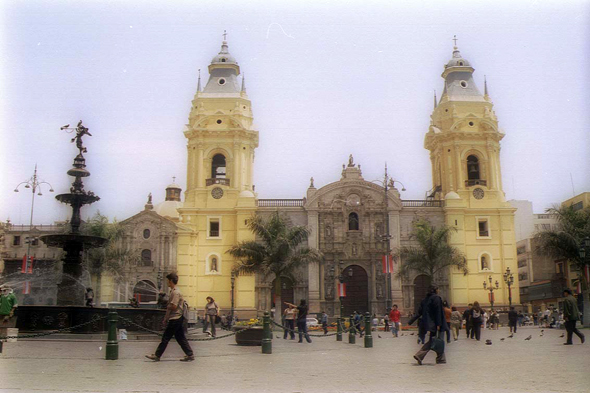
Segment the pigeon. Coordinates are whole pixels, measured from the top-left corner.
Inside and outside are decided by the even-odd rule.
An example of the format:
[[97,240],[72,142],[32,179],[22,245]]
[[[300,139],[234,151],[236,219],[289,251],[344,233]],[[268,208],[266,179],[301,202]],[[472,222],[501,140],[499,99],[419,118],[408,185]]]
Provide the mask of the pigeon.
[[558,337],[563,338],[565,335],[563,332],[561,336]]
[[61,129],[62,130],[69,128],[70,124],[69,124],[62,126]]
[[504,338],[499,339],[502,341],[503,341],[506,339]]
[[532,335],[530,335],[526,338],[524,339],[527,341],[532,339]]
[[412,332],[413,333],[409,334],[413,336],[415,334]]
[[542,333],[541,332],[540,337],[543,337],[544,334]]
[[276,338],[279,339],[281,337],[277,335]]
[[542,334],[544,331],[544,329],[542,329],[541,332]]
[[401,333],[401,336],[404,336],[404,333]]
[[492,341],[489,339],[487,339],[485,343],[487,345],[492,345]]
[[383,338],[379,335],[378,333],[378,338]]
[[512,337],[514,336],[512,332],[508,337],[509,338],[514,338]]

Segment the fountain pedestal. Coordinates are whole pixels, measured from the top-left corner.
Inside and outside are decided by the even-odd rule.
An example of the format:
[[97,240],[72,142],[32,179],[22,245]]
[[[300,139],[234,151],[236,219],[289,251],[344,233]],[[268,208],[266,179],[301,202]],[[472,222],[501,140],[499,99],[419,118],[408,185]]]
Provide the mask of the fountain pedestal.
[[76,129],[76,137],[71,140],[76,141],[76,145],[79,150],[79,154],[74,159],[73,167],[67,173],[75,178],[69,193],[57,195],[56,199],[61,202],[72,206],[72,216],[70,222],[71,228],[69,233],[41,236],[40,239],[49,247],[60,247],[66,252],[63,261],[62,281],[58,284],[57,299],[57,305],[84,305],[85,286],[81,281],[83,269],[82,262],[83,251],[92,248],[101,247],[106,244],[107,239],[101,237],[84,235],[80,233],[81,217],[80,210],[82,206],[96,202],[101,198],[89,191],[85,191],[82,179],[91,175],[86,169],[85,160],[83,153],[87,151],[83,146],[82,135],[91,135],[80,120]]

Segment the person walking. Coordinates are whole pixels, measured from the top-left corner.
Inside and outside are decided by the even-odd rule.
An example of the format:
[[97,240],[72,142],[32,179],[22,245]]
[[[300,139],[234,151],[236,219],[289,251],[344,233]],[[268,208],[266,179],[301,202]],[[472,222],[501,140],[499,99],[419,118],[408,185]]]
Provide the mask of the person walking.
[[[438,293],[438,287],[435,285],[431,285],[425,298],[422,302],[419,309],[419,314],[422,316],[421,321],[425,329],[430,335],[429,340],[414,356],[419,365],[422,365],[422,362],[427,354],[432,348],[433,341],[436,336],[440,337],[447,328],[442,300]],[[437,352],[436,361],[437,364],[442,364],[446,363],[446,359],[443,348]]]
[[284,303],[288,306],[283,312],[285,324],[288,329],[284,329],[284,335],[283,339],[287,339],[287,336],[290,335],[290,339],[293,340],[295,339],[295,319],[297,311],[295,306],[286,302]]
[[17,299],[13,292],[12,288],[6,286],[2,286],[0,296],[0,327],[8,328],[12,328],[16,327],[16,322],[17,318],[14,314],[18,306]]
[[470,334],[472,329],[471,314],[471,310],[473,306],[474,305],[470,303],[469,305],[468,303],[468,307],[463,313],[463,320],[465,320],[466,337],[470,339]]
[[392,308],[389,314],[389,319],[391,324],[391,328],[392,334],[394,337],[398,337],[400,326],[401,314],[399,310],[398,311],[398,306],[397,304],[393,304]]
[[565,323],[565,327],[567,332],[567,341],[563,345],[573,345],[572,339],[574,333],[580,338],[582,345],[585,341],[585,336],[576,328],[576,324],[579,319],[580,321],[580,313],[577,304],[576,299],[573,297],[572,292],[569,288],[563,289],[564,303],[564,307],[563,311]]
[[324,310],[323,312],[322,310],[321,320],[320,321],[322,326],[323,332],[324,330],[324,335],[327,335],[328,331],[328,317]]
[[443,308],[447,325],[446,335],[447,343],[449,343],[452,341],[450,340],[451,334],[450,327],[452,311],[448,304],[449,303],[445,300],[443,303]]
[[[205,311],[204,316],[205,318],[203,332],[208,334],[213,337],[216,337],[216,329],[215,327],[216,319],[219,314],[219,307],[211,296],[206,298],[207,303],[205,306]],[[211,325],[211,329],[207,331],[209,323]]]
[[508,314],[508,324],[510,329],[510,333],[516,333],[517,329],[517,324],[519,316],[519,314],[515,311],[515,307],[511,306],[509,311]]
[[297,308],[297,325],[299,337],[299,343],[303,343],[302,342],[303,337],[305,337],[307,342],[311,343],[312,341],[307,331],[307,321],[308,307],[305,299],[301,299],[299,306],[286,302],[287,305],[292,306]]
[[168,281],[168,285],[171,289],[165,317],[163,323],[166,327],[160,343],[157,348],[155,353],[150,355],[146,355],[146,358],[155,361],[159,361],[165,350],[171,338],[174,336],[181,348],[185,354],[185,358],[179,359],[182,361],[191,361],[195,360],[193,351],[185,335],[183,326],[184,318],[183,314],[184,308],[184,300],[181,293],[177,287],[178,277],[177,273],[169,273],[166,277]]
[[454,341],[458,341],[459,332],[462,322],[462,316],[455,306],[452,306],[451,311],[450,325],[453,336]]
[[360,314],[355,311],[354,312],[354,319],[353,317],[356,332],[358,332],[360,337],[363,337],[363,331],[362,327],[361,318]]
[[376,315],[377,314],[373,314],[372,321],[372,331],[377,331],[378,329],[379,320]]
[[482,309],[477,301],[475,301],[471,310],[470,316],[471,324],[471,330],[470,337],[471,339],[475,338],[478,341],[480,341],[481,335],[481,329],[483,321],[483,316],[485,311]]
[[384,332],[388,332],[390,330],[389,325],[389,318],[387,314],[384,317]]

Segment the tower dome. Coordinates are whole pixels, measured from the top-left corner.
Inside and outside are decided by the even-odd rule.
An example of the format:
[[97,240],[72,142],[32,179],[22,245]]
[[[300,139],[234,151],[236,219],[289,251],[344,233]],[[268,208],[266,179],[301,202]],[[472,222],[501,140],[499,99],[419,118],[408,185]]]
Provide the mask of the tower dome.
[[179,221],[179,216],[178,209],[183,207],[183,203],[181,201],[181,188],[175,182],[175,178],[173,178],[173,183],[172,183],[166,187],[166,196],[165,201],[158,204],[154,206],[153,210],[159,215],[173,220],[174,221]]

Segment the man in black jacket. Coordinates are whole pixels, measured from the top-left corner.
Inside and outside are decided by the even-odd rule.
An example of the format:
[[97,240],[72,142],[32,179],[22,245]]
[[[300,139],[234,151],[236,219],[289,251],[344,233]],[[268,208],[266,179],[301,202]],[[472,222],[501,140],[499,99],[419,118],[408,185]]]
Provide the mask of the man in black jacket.
[[[432,349],[433,340],[437,335],[442,336],[443,332],[448,329],[443,308],[443,303],[441,298],[438,294],[438,287],[435,285],[431,285],[425,299],[421,303],[419,311],[422,317],[420,322],[426,331],[430,333],[430,339],[414,356],[420,366],[426,354]],[[444,352],[444,339],[442,342],[443,348],[437,352],[436,363],[441,364],[447,363]]]
[[473,305],[473,304],[469,303],[468,307],[463,313],[463,318],[465,321],[466,337],[469,338],[471,329],[472,329],[472,325],[470,317],[471,313],[471,309]]

